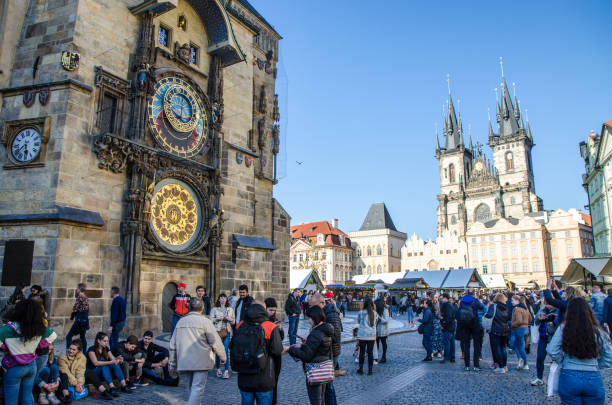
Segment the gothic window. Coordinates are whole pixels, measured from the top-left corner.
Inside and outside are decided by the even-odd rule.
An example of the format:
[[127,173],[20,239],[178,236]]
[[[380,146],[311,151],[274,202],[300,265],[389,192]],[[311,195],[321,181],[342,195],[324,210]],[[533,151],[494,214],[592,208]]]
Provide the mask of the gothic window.
[[128,82],[104,70],[100,67],[95,67],[94,85],[98,88],[97,103],[96,120],[95,125],[100,133],[112,133],[118,135],[123,135],[124,129],[124,111],[127,110],[126,105],[127,92],[130,86]]
[[370,246],[368,246],[367,249],[367,256],[371,256],[372,254],[372,250]]
[[199,48],[193,44],[190,44],[190,63],[193,64],[197,65],[199,62]]
[[391,244],[389,248],[390,250],[390,256],[393,256],[393,247]]
[[491,215],[489,207],[488,207],[485,203],[481,204],[476,208],[475,213],[476,221],[482,222],[486,222],[490,220],[491,219]]
[[170,31],[167,27],[160,25],[159,28],[158,33],[158,37],[157,39],[159,44],[165,47],[168,47],[170,42]]
[[449,183],[451,184],[455,183],[455,169],[454,164],[450,164],[449,167]]
[[102,100],[102,107],[100,112],[101,118],[100,125],[101,133],[114,133],[116,122],[115,122],[117,110],[117,98],[109,94],[104,94]]
[[377,255],[380,255],[378,256],[382,255],[382,249],[380,245],[378,245],[376,251]]
[[506,170],[513,170],[514,168],[513,153],[511,152],[507,152],[505,155]]
[[454,215],[451,216],[451,221],[450,221],[452,225],[455,225],[457,222],[456,216]]

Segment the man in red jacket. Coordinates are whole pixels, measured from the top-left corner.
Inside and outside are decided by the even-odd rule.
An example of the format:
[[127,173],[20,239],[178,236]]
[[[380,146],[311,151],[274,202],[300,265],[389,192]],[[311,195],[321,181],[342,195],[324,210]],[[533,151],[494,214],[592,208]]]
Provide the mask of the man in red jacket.
[[173,310],[173,314],[171,330],[171,334],[173,334],[177,323],[181,318],[189,312],[190,295],[185,292],[186,288],[186,284],[181,282],[177,285],[178,293],[174,296],[172,300],[169,304],[169,308]]

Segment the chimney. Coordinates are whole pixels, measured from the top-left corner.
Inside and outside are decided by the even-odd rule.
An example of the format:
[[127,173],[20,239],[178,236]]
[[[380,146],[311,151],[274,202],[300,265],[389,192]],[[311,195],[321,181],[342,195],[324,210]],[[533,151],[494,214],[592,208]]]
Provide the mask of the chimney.
[[332,220],[332,226],[337,229],[338,229],[338,220],[339,219],[335,218],[333,219]]

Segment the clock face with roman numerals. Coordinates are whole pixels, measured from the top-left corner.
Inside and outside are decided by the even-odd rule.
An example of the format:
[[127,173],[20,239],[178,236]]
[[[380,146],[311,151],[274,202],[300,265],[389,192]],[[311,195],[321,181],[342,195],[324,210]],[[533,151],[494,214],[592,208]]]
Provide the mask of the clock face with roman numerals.
[[40,152],[42,140],[41,134],[35,128],[25,128],[18,132],[18,133],[13,140],[11,146],[11,152],[13,157],[17,162],[22,163],[30,162],[36,158]]

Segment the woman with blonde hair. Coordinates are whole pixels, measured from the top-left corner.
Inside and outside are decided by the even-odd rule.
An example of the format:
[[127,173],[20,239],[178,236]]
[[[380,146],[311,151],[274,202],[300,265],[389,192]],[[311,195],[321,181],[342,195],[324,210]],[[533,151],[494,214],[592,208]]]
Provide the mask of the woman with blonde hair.
[[508,340],[510,333],[510,329],[508,322],[510,319],[510,312],[507,303],[507,297],[502,293],[497,293],[494,297],[491,305],[489,305],[487,312],[483,317],[493,319],[490,327],[489,334],[492,350],[495,368],[494,372],[503,374],[507,372],[507,350]]

